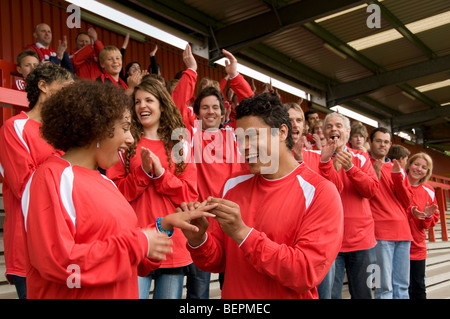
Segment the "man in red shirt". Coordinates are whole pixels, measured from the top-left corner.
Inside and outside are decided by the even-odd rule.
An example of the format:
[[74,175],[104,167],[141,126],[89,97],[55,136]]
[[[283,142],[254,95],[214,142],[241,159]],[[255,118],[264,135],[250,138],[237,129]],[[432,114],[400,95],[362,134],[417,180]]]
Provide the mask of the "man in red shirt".
[[70,57],[74,68],[75,74],[81,78],[86,79],[95,80],[103,73],[99,64],[99,55],[104,46],[99,40],[98,42],[97,33],[94,28],[90,27],[87,32],[81,32],[77,35],[76,40],[76,49]]
[[[344,189],[340,192],[344,213],[344,235],[341,249],[335,263],[335,274],[328,286],[325,281],[320,288],[321,298],[327,298],[340,299],[345,271],[346,269],[351,297],[355,299],[372,299],[372,287],[366,283],[369,276],[370,266],[376,263],[374,247],[376,243],[374,231],[374,223],[369,200],[377,192],[379,185],[378,180],[367,153],[346,147],[349,138],[351,129],[349,119],[338,113],[329,113],[324,120],[324,134],[328,144],[322,150],[319,168],[324,176],[331,180],[339,180]],[[332,161],[333,165],[326,164]]]
[[35,28],[33,35],[37,43],[28,45],[25,49],[30,49],[34,50],[37,54],[41,62],[51,62],[57,65],[64,67],[72,73],[74,73],[73,67],[69,56],[67,52],[65,52],[67,48],[67,39],[65,35],[63,39],[64,40],[60,40],[58,47],[56,51],[50,47],[52,40],[52,32],[50,26],[44,23],[39,23]]
[[243,100],[237,108],[237,135],[245,146],[245,157],[251,172],[236,174],[225,183],[222,193],[222,198],[208,198],[207,202],[218,203],[218,207],[211,212],[217,216],[208,227],[205,219],[195,221],[201,231],[196,233],[185,232],[188,242],[188,248],[196,265],[204,271],[217,272],[225,272],[222,294],[222,298],[317,298],[317,286],[323,279],[338,253],[341,244],[343,228],[343,213],[338,191],[334,185],[304,165],[297,162],[292,154],[291,126],[288,112],[283,107],[279,99],[265,94]]
[[408,180],[404,171],[396,159],[393,163],[386,157],[392,144],[392,136],[390,131],[385,128],[380,127],[373,130],[370,134],[370,140],[371,160],[380,182],[379,190],[370,200],[371,208],[375,224],[375,236],[377,240],[376,251],[377,264],[380,268],[380,282],[375,291],[375,299],[409,299],[408,289],[409,283],[410,257],[410,246],[412,237],[406,209],[410,206],[412,198]]

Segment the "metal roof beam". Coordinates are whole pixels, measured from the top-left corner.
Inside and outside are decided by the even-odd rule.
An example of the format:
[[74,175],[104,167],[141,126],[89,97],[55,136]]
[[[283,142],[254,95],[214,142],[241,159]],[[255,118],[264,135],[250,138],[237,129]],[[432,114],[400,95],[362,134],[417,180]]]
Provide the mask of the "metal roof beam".
[[162,1],[154,0],[129,0],[142,8],[143,8],[167,19],[177,24],[187,28],[204,36],[210,36],[210,26],[216,27],[219,23],[211,17],[180,1],[176,0],[166,0]]
[[393,117],[392,120],[392,128],[397,131],[417,126],[423,123],[439,118],[446,117],[450,117],[450,106],[442,106],[440,107],[434,108],[432,112],[429,110],[421,111]]
[[279,70],[283,73],[288,74],[293,77],[298,79],[300,81],[305,82],[323,92],[326,90],[329,85],[334,85],[338,82],[329,78],[305,65],[289,57],[270,47],[263,44],[258,44],[242,51],[239,53],[248,56],[255,60],[259,61],[264,64],[265,67],[272,67]]
[[423,52],[428,58],[432,59],[437,57],[437,54],[430,49],[425,43],[407,28],[405,26],[398,18],[381,3],[377,0],[370,2],[376,4],[380,7],[381,13],[384,18],[400,33],[409,41]]
[[[327,30],[317,23],[313,22],[305,23],[304,27],[311,32],[323,40],[330,45],[335,49],[345,54],[350,57],[375,74],[379,74],[387,72],[385,68],[377,64],[332,34]],[[407,93],[413,96],[417,99],[423,102],[424,104],[434,108],[435,107],[439,106],[439,104],[424,94],[418,91],[407,83],[403,83],[396,85],[401,89]]]
[[450,55],[445,56],[411,65],[390,71],[349,82],[332,86],[328,91],[327,104],[333,106],[352,99],[361,95],[367,94],[379,89],[387,86],[396,85],[418,78],[448,70],[450,70]]
[[[230,51],[237,51],[256,42],[260,42],[262,38],[282,31],[289,26],[303,24],[339,11],[347,9],[366,2],[359,0],[344,0],[322,1],[319,6],[317,0],[302,0],[302,1],[279,8],[224,27],[213,30],[213,36],[216,42],[209,44],[211,48],[218,46],[220,49],[225,48]],[[210,59],[215,60],[221,57],[220,51],[214,49],[210,54]]]

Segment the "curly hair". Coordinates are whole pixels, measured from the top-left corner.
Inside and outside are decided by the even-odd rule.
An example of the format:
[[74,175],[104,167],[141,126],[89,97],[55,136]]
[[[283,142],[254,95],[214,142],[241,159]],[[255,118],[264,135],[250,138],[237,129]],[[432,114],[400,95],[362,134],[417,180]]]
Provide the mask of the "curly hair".
[[78,80],[73,83],[63,88],[45,101],[41,114],[43,124],[41,128],[41,132],[45,140],[54,147],[65,152],[71,148],[87,146],[96,141],[99,141],[107,137],[112,137],[114,122],[122,117],[130,103],[130,99],[123,91],[118,89],[113,84],[104,84],[99,82],[84,80]]
[[292,126],[287,109],[282,104],[280,100],[277,96],[272,96],[266,93],[262,93],[252,98],[243,99],[236,108],[236,118],[237,120],[246,116],[255,116],[261,118],[265,124],[269,125],[272,128],[280,128],[284,123],[288,129],[288,134],[286,140],[286,146],[291,150],[293,146],[293,140],[291,135],[292,131]]
[[[159,102],[161,110],[161,114],[159,122],[159,127],[157,131],[159,138],[163,141],[170,168],[172,168],[172,161],[171,150],[179,143],[184,143],[181,139],[175,142],[172,139],[172,134],[176,129],[185,128],[185,125],[182,117],[178,109],[175,105],[170,95],[164,86],[156,78],[150,77],[146,77],[134,90],[132,96],[132,101],[135,101],[135,95],[138,90],[142,90],[152,94]],[[125,164],[126,171],[129,172],[129,165],[131,157],[135,156],[137,145],[144,133],[144,129],[139,120],[134,103],[131,103],[131,107],[130,109],[132,121],[132,134],[134,139],[134,143],[129,149],[126,155]],[[183,157],[183,148],[181,147],[178,155],[181,160],[176,162],[175,173],[179,175],[182,173],[186,167]]]
[[52,63],[46,63],[37,66],[26,78],[26,85],[25,90],[27,93],[27,98],[29,102],[29,109],[31,110],[36,104],[39,98],[41,91],[38,85],[41,80],[48,84],[50,84],[56,81],[60,82],[64,82],[68,80],[73,79],[73,74],[66,69]]

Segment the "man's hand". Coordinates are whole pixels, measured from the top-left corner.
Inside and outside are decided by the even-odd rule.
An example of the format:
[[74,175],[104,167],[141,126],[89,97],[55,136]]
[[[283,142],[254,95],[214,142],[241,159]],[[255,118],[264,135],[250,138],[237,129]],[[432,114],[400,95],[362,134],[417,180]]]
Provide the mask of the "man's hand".
[[[214,214],[208,213],[217,205],[207,205],[206,200],[202,203],[197,202],[193,203],[191,202],[187,203],[183,202],[176,210],[176,213],[179,214],[188,213],[187,217],[190,227],[181,227],[182,231],[184,235],[187,239],[189,244],[194,247],[198,246],[203,243],[206,237],[205,233],[209,225],[207,217],[215,218]],[[162,222],[164,222],[164,218]]]
[[225,70],[228,75],[231,79],[238,75],[237,66],[237,60],[232,53],[224,49],[223,48],[222,52],[228,60],[225,60]]
[[321,153],[321,157],[320,161],[323,162],[328,162],[331,158],[335,152],[337,147],[336,142],[334,139],[330,139],[326,142],[328,143],[322,147]]
[[294,158],[299,162],[303,161],[303,150],[306,140],[306,136],[301,136],[293,146],[292,151],[293,149]]
[[62,60],[65,52],[67,48],[67,37],[65,36],[63,36],[63,41],[59,40],[59,44],[57,50],[57,56],[59,60]]
[[192,50],[189,44],[187,44],[185,49],[183,52],[183,60],[187,69],[188,68],[195,70],[193,71],[197,71],[197,63],[192,53]]
[[336,154],[334,160],[339,164],[347,171],[348,170],[353,166],[352,160],[352,156],[350,152],[346,151],[341,151]]
[[373,164],[374,169],[376,174],[379,180],[381,177],[381,171],[383,164],[382,160],[380,159],[376,160],[375,160]]
[[94,28],[90,27],[87,31],[88,34],[91,39],[91,43],[93,44],[97,41],[98,37],[96,30]]
[[394,159],[392,160],[393,164],[392,172],[397,172],[395,173],[401,172],[401,167],[400,162],[396,159]]
[[217,216],[215,218],[219,223],[223,231],[239,245],[240,245],[247,236],[251,229],[243,221],[241,217],[240,209],[239,205],[231,201],[223,199],[217,198],[209,197],[207,201],[208,204],[218,204],[218,206],[210,212]]

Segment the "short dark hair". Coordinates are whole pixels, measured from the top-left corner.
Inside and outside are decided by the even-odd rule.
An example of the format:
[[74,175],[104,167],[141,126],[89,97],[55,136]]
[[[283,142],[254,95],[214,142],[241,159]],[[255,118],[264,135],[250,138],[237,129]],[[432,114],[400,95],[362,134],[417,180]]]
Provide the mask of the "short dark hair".
[[48,84],[50,84],[55,81],[59,81],[63,82],[68,80],[73,79],[73,74],[66,69],[52,63],[39,64],[27,77],[25,81],[26,81],[26,85],[25,90],[27,93],[27,98],[29,102],[29,108],[32,109],[36,104],[39,98],[41,91],[38,86],[39,82],[42,80]]
[[375,135],[377,132],[388,133],[390,136],[392,142],[392,135],[391,131],[386,128],[382,127],[379,127],[372,130],[369,136],[371,142],[373,142],[373,139]]
[[314,109],[312,109],[308,110],[308,111],[304,113],[305,117],[305,120],[308,121],[308,118],[310,114],[314,114],[318,113],[318,111]]
[[209,96],[216,96],[219,101],[219,103],[221,111],[221,115],[224,115],[225,113],[224,101],[222,93],[214,87],[210,86],[208,86],[201,91],[194,102],[193,109],[195,114],[198,115],[200,107],[201,101],[205,98]]
[[37,54],[34,50],[30,49],[27,49],[18,54],[16,60],[17,58],[17,64],[20,68],[22,60],[23,59],[28,56],[32,56],[36,58],[39,62],[39,58]]
[[261,118],[264,122],[272,128],[280,128],[284,123],[288,128],[288,133],[286,141],[286,146],[291,150],[293,146],[293,140],[291,135],[292,127],[288,112],[281,102],[278,96],[274,96],[264,93],[255,96],[255,97],[242,100],[236,108],[236,120],[248,116],[255,116]]
[[393,144],[389,150],[387,157],[391,159],[392,160],[394,159],[399,160],[399,159],[408,157],[410,155],[410,151],[405,147],[401,145],[397,144]]
[[130,98],[121,90],[117,88],[112,84],[86,80],[78,80],[75,82],[66,86],[51,96],[44,104],[41,114],[43,124],[41,128],[41,132],[45,140],[55,148],[65,152],[74,147],[82,147],[90,145],[93,141],[99,141],[111,135],[113,131],[114,122],[122,117],[124,113],[130,106]]
[[85,35],[89,36],[90,35],[86,32],[79,32],[76,36],[75,41],[75,43],[78,39],[80,35]]
[[128,76],[128,72],[132,65],[134,64],[138,64],[140,66],[138,67],[142,69],[141,64],[137,61],[133,61],[131,62],[130,62],[126,65],[125,70],[125,74],[126,78]]

